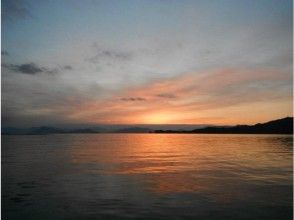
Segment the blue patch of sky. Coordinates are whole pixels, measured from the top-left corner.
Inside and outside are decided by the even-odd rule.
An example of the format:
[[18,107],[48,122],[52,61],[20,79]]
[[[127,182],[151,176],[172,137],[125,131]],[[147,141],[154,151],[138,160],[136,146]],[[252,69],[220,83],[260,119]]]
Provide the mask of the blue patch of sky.
[[2,28],[2,48],[10,52],[18,62],[23,62],[28,61],[38,56],[38,54],[59,46],[72,39],[81,40],[92,42],[106,41],[120,43],[142,37],[150,37],[154,36],[159,32],[166,32],[166,37],[175,32],[179,32],[191,29],[196,29],[200,26],[205,26],[213,28],[215,26],[230,25],[228,26],[248,25],[256,23],[281,23],[288,22],[292,24],[292,1],[288,0],[248,0],[244,1],[228,0],[194,1],[170,1],[164,0],[152,1],[148,0],[138,1],[133,0],[127,1],[112,0],[102,1],[56,1],[23,1],[23,5],[27,6],[32,16],[27,18],[3,23]]

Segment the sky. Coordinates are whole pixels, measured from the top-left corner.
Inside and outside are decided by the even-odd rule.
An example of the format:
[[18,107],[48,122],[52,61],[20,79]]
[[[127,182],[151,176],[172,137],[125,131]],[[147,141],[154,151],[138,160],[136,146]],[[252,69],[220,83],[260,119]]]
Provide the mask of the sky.
[[209,1],[169,0],[82,0],[54,0],[50,1],[30,0],[1,0],[1,73],[2,127],[30,127],[30,126],[84,124],[215,124],[219,125],[250,124],[267,121],[292,115],[293,102],[292,98],[293,78],[293,4],[291,0],[213,0]]

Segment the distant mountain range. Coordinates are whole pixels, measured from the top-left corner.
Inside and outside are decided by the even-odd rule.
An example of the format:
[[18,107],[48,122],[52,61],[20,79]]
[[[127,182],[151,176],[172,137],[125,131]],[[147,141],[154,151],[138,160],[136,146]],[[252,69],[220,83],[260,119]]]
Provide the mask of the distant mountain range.
[[166,125],[156,124],[150,124],[148,125],[144,124],[139,125],[108,125],[86,126],[86,125],[70,127],[71,126],[65,127],[60,127],[44,126],[28,128],[4,127],[1,128],[1,133],[5,135],[34,135],[55,134],[64,134],[93,133],[149,133],[161,129],[166,130],[164,129],[185,130],[206,127],[208,125],[200,125],[170,124]]
[[10,127],[4,128],[3,127],[1,133],[5,135],[36,135],[55,134],[61,134],[80,133],[100,133],[99,129],[84,128],[78,129],[64,129],[46,126],[43,126],[39,127],[35,127],[27,129],[22,129]]
[[[149,125],[150,127],[147,127],[148,125],[134,126],[128,126],[120,125],[117,127],[113,127],[109,128],[105,127],[75,128],[58,128],[47,126],[35,127],[24,129],[17,128],[11,127],[2,127],[1,133],[5,135],[36,135],[55,134],[59,134],[96,133],[200,133],[231,134],[293,134],[293,117],[288,117],[276,120],[264,123],[260,123],[253,125],[222,126],[189,125]],[[159,127],[162,130],[158,130]]]
[[239,125],[230,127],[226,126],[220,127],[214,126],[210,126],[203,128],[185,131],[169,130],[155,130],[154,133],[196,133],[217,134],[293,134],[293,117],[287,117],[285,118],[271,121],[264,123],[260,123],[253,125]]

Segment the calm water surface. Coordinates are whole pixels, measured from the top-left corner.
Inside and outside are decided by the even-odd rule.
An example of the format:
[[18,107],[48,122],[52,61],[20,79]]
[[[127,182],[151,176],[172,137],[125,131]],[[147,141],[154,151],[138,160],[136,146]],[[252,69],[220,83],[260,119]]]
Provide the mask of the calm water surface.
[[2,219],[36,219],[40,220],[53,219],[259,219],[292,219],[292,189],[293,185],[292,154],[292,136],[264,135],[221,135],[177,134],[85,134],[77,135],[9,136],[2,136]]

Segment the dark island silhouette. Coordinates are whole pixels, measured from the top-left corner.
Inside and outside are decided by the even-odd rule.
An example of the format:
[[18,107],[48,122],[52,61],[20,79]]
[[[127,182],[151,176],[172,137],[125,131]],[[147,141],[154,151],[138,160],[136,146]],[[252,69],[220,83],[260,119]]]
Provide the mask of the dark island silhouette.
[[68,129],[57,128],[48,126],[43,126],[39,127],[34,127],[27,129],[22,129],[10,127],[2,128],[1,132],[3,136],[4,135],[38,135],[57,134],[81,134],[86,133],[84,134],[96,133],[100,133],[100,130],[98,129],[88,128]]
[[288,117],[284,118],[271,121],[264,123],[260,123],[253,125],[238,125],[230,127],[226,126],[209,126],[204,128],[196,129],[188,131],[166,130],[155,130],[154,133],[193,133],[214,134],[293,134],[293,117]]
[[[1,132],[4,135],[36,135],[59,134],[84,134],[107,133],[188,133],[195,134],[199,133],[214,134],[293,134],[293,117],[287,117],[285,118],[271,121],[264,123],[260,123],[253,125],[222,126],[205,126],[199,127],[199,125],[190,125],[188,126],[194,129],[190,130],[186,130],[190,128],[185,129],[181,128],[176,130],[167,129],[169,130],[161,130],[149,128],[145,126],[140,127],[136,126],[124,126],[119,129],[106,129],[102,127],[97,127],[77,128],[73,129],[57,128],[48,126],[34,127],[26,129],[23,129],[11,127],[2,127]],[[168,127],[168,125],[165,126]]]

